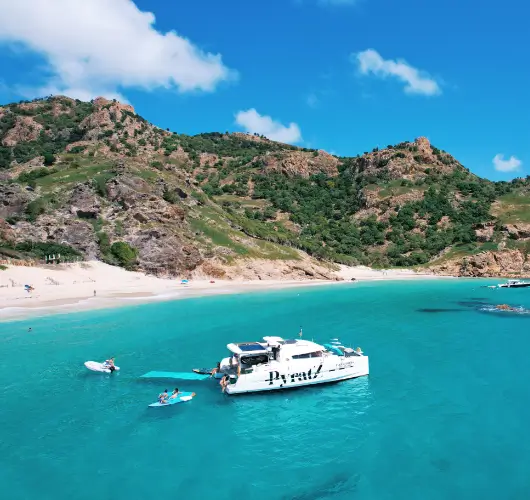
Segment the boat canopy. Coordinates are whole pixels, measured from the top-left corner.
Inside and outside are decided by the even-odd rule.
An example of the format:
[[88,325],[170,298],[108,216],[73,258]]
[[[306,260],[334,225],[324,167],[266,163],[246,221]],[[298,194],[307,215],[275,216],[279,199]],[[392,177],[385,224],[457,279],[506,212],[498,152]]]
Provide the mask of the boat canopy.
[[274,344],[283,343],[284,341],[284,339],[280,337],[276,336],[266,336],[262,338],[264,339],[263,340],[269,344]]
[[266,347],[256,342],[250,343],[237,343],[239,344],[232,343],[227,345],[228,350],[235,354],[241,355],[242,354],[263,354],[267,352]]
[[300,340],[294,339],[292,340],[285,340],[281,347],[281,352],[283,356],[288,356],[308,354],[324,351],[324,347],[316,343],[306,340]]

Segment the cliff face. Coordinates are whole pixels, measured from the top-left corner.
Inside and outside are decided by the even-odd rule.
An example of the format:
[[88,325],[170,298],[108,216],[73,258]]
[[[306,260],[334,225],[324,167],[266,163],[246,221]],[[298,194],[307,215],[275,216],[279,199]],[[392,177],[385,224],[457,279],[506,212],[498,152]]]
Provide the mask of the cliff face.
[[434,272],[470,276],[527,274],[530,233],[528,182],[494,183],[475,177],[447,153],[437,149],[425,137],[353,157],[339,157],[323,152],[281,144],[256,135],[211,133],[189,136],[160,129],[136,114],[133,107],[101,98],[88,103],[60,96],[0,107],[0,252],[13,256],[40,258],[48,252],[103,259],[111,263],[135,267],[154,274],[169,276],[196,274],[230,278],[238,275],[256,279],[306,277],[333,279],[327,267],[315,260],[380,266],[430,264]]
[[505,250],[499,251],[490,251],[467,257],[457,259],[435,266],[431,268],[435,274],[470,277],[530,277],[530,253],[523,250]]
[[366,153],[358,159],[356,166],[357,172],[362,172],[366,175],[379,175],[382,169],[386,171],[390,179],[403,179],[415,181],[422,178],[426,178],[434,171],[439,174],[451,174],[455,168],[463,170],[463,166],[450,155],[432,146],[427,138],[421,137],[410,143],[406,142],[380,150],[376,148],[370,153]]
[[312,175],[323,174],[329,177],[334,177],[338,175],[338,168],[340,161],[335,157],[323,151],[319,151],[314,153],[295,151],[282,155],[274,156],[270,155],[263,158],[265,173],[275,172],[281,173],[289,177],[299,177],[308,178]]
[[30,116],[16,116],[12,127],[7,132],[1,141],[3,146],[13,147],[22,142],[28,142],[36,140],[39,136],[43,128],[41,124],[37,122]]

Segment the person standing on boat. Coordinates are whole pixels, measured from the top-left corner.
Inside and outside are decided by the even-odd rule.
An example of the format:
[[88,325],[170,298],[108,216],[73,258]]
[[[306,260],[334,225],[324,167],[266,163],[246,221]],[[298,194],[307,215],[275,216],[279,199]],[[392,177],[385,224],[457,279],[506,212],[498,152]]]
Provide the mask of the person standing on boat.
[[235,365],[238,377],[240,376],[241,366],[241,361],[236,353],[234,356]]

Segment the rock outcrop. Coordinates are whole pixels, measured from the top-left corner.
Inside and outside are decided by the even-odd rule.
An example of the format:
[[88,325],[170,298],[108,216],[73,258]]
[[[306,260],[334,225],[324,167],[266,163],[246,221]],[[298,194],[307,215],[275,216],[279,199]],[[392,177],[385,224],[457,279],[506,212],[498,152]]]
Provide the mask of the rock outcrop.
[[224,263],[215,258],[213,261],[206,261],[193,272],[192,276],[196,278],[213,278],[255,280],[306,280],[310,279],[332,281],[340,281],[343,279],[334,274],[330,269],[318,264],[306,256],[301,255],[301,260],[290,260],[274,261],[262,259],[250,258],[241,259],[229,264]]
[[44,242],[51,242],[70,246],[78,250],[88,258],[93,259],[99,257],[100,251],[92,225],[86,221],[65,217],[44,215],[38,218],[36,222],[31,224],[27,222],[18,222],[15,227],[17,244],[25,241]]
[[17,184],[8,184],[0,183],[0,218],[4,219],[22,213],[31,199],[29,193],[21,186]]
[[295,151],[285,153],[280,156],[269,155],[263,158],[265,172],[278,172],[290,177],[299,176],[306,178],[312,175],[323,173],[328,176],[333,177],[337,175],[340,162],[337,158],[323,151],[316,152],[317,154],[299,151]]
[[515,224],[508,224],[504,225],[502,229],[507,232],[510,237],[517,240],[522,239],[526,239],[530,238],[530,224],[526,223],[519,223]]
[[27,142],[36,140],[39,136],[41,131],[43,130],[43,126],[37,122],[30,116],[17,116],[13,127],[6,134],[2,141],[3,146],[13,147],[22,142]]
[[69,199],[70,211],[76,217],[87,219],[97,219],[100,213],[101,208],[101,204],[93,189],[92,183],[86,183],[84,184],[78,184],[75,186]]
[[136,232],[128,238],[128,242],[133,246],[139,250],[139,263],[142,269],[151,274],[154,274],[161,277],[178,275],[195,269],[203,260],[201,255],[198,249],[170,231],[162,228],[156,229],[144,229]]
[[3,242],[12,243],[16,241],[16,236],[15,232],[11,226],[4,220],[0,218],[0,246],[2,241]]
[[442,264],[430,267],[434,274],[469,277],[513,277],[530,276],[530,253],[519,250],[514,250],[506,249],[498,252],[490,251],[484,252],[474,255],[449,261]]
[[486,223],[475,229],[475,234],[478,242],[488,242],[492,240],[494,235],[495,227],[495,223]]
[[395,180],[400,179],[416,181],[426,177],[429,173],[434,171],[439,174],[450,174],[455,168],[464,169],[461,165],[449,155],[432,147],[428,139],[421,137],[410,143],[404,143],[381,150],[377,149],[356,159],[352,167],[355,172],[377,177],[383,170],[389,178]]

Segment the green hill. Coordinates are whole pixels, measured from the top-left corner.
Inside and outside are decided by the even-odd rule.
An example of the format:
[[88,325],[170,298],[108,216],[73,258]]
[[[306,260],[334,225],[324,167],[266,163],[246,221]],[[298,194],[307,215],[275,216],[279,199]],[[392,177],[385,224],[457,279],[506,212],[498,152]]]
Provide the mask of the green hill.
[[159,129],[134,113],[133,107],[100,98],[87,103],[61,96],[0,107],[0,245],[0,251],[7,255],[42,257],[62,245],[64,256],[97,258],[128,267],[138,267],[152,273],[173,275],[203,267],[222,275],[224,268],[243,258],[297,260],[306,253],[323,262],[372,265],[381,267],[426,265],[497,249],[499,244],[514,241],[509,225],[530,223],[529,181],[493,182],[478,178],[447,153],[422,138],[352,157],[337,157],[327,153],[274,142],[263,137],[237,133],[211,133],[189,136]]

